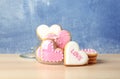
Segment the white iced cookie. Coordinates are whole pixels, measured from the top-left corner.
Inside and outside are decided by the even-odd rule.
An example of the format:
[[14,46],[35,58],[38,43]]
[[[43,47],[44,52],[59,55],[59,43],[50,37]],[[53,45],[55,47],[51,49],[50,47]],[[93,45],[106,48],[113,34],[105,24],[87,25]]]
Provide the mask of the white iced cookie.
[[72,66],[77,65],[75,66],[80,65],[84,65],[88,63],[88,57],[86,53],[82,51],[80,51],[79,46],[75,41],[71,41],[67,43],[65,47],[64,54],[64,65],[72,65],[70,66],[74,65]]
[[47,38],[48,34],[53,34],[58,35],[61,30],[61,27],[59,25],[55,24],[49,27],[48,26],[43,24],[43,25],[38,26],[36,30],[37,34],[37,35],[41,40],[45,40]]

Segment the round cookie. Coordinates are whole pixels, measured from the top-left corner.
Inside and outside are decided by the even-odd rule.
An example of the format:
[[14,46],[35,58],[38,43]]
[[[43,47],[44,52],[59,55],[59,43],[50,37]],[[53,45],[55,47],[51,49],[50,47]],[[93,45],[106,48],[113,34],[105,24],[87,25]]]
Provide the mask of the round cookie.
[[80,51],[84,51],[88,56],[89,57],[96,57],[98,55],[96,51],[97,50],[91,49],[83,49]]
[[93,49],[83,49],[80,51],[83,51],[87,54],[89,59],[88,64],[95,64],[97,62],[96,58],[97,60],[97,55],[98,55],[96,51]]
[[97,63],[97,60],[92,60],[87,62],[89,63],[87,64],[93,64]]
[[97,59],[97,57],[89,57],[89,61],[93,61]]

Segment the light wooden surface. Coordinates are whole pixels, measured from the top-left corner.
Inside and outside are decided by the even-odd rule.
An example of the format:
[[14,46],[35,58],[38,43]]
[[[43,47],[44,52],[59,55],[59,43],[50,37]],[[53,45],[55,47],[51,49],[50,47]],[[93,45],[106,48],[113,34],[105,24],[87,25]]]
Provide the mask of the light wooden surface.
[[0,54],[0,79],[120,79],[120,54],[102,54],[98,55],[97,61],[98,63],[96,64],[84,66],[72,67],[67,67],[63,65],[50,65],[42,64],[38,63],[35,59],[27,59],[19,57],[19,55],[17,54]]

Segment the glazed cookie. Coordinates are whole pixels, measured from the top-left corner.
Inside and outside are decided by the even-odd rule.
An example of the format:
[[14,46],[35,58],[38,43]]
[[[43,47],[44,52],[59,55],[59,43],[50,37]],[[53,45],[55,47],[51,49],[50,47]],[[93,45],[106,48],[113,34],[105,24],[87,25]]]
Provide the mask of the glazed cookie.
[[64,65],[73,66],[77,65],[75,66],[80,65],[84,65],[88,63],[88,57],[86,53],[82,51],[80,51],[79,46],[75,41],[71,41],[67,43],[64,50]]
[[98,55],[96,51],[93,49],[82,49],[82,51],[83,51],[87,54],[89,59],[88,63],[91,64],[95,64],[97,61],[97,55]]
[[88,61],[88,64],[93,64],[97,63],[97,60],[92,60]]
[[71,36],[69,32],[65,30],[62,30],[56,35],[52,33],[51,33],[47,35],[47,39],[49,39],[54,40],[54,41],[56,44],[58,48],[60,48],[64,49],[65,45],[71,40]]
[[54,41],[50,40],[44,40],[43,42],[42,40],[41,46],[37,49],[36,54],[37,55],[36,58],[38,61],[43,63],[50,64],[58,64],[63,63],[63,50],[59,48],[56,48]]
[[42,25],[38,26],[37,31],[37,35],[41,38],[39,39],[44,40],[48,39],[53,40],[56,44],[57,47],[60,48],[64,49],[64,47],[71,39],[71,37],[70,32],[69,32],[66,30],[62,30],[60,26],[55,24],[56,25],[51,25],[53,26],[49,27],[46,25]]
[[97,61],[96,57],[89,57],[89,61],[88,62],[89,64],[93,64],[97,63]]
[[36,59],[39,63],[41,60],[41,49],[42,48],[38,47],[35,53],[36,55]]
[[58,36],[59,37],[54,40],[56,43],[57,47],[64,49],[65,45],[71,40],[71,36],[69,32],[65,30],[61,30],[63,31],[59,32]]
[[97,57],[89,57],[89,61],[92,61],[97,59]]
[[98,55],[96,51],[97,50],[91,49],[83,49],[80,51],[84,51],[88,56],[89,57],[96,57]]
[[38,26],[36,30],[37,35],[41,40],[45,40],[46,39],[48,34],[59,35],[57,34],[61,31],[61,27],[59,25],[55,24],[50,27],[48,27],[48,26],[43,24],[43,25]]

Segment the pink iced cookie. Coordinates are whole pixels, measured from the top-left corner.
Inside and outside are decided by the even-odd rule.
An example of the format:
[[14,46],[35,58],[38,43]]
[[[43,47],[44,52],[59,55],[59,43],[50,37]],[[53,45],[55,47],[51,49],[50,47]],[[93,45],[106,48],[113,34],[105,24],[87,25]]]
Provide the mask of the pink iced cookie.
[[89,57],[96,57],[97,55],[97,51],[93,49],[83,49],[80,51],[84,51]]
[[57,47],[60,48],[64,49],[64,47],[66,44],[67,43],[70,41],[71,37],[69,32],[65,30],[62,30],[60,25],[55,24],[49,27],[46,25],[42,25],[38,26],[36,30],[37,34],[38,37],[42,40],[50,39],[55,41],[53,42],[56,42]]
[[57,39],[55,41],[58,47],[64,49],[65,45],[71,40],[71,37],[69,32],[65,30],[62,30],[59,34]]
[[[50,64],[53,64],[54,63],[54,64],[57,64],[57,63],[62,62],[63,59],[63,50],[59,48],[57,48],[54,46],[54,42],[52,40],[44,40],[41,45],[41,47],[40,47],[40,52],[41,54],[40,54],[40,57],[42,62],[45,62],[46,63],[46,62]],[[39,53],[39,52],[38,52]],[[38,55],[39,55],[39,54]]]
[[36,51],[36,58],[38,62],[41,62],[41,48],[39,46]]
[[36,56],[39,57],[41,56],[40,50],[41,51],[40,47],[38,47],[36,51]]
[[65,30],[61,30],[58,34],[54,34],[52,33],[48,34],[47,39],[51,39],[55,41],[58,48],[60,48],[64,49],[65,45],[71,40],[71,37],[69,32]]

